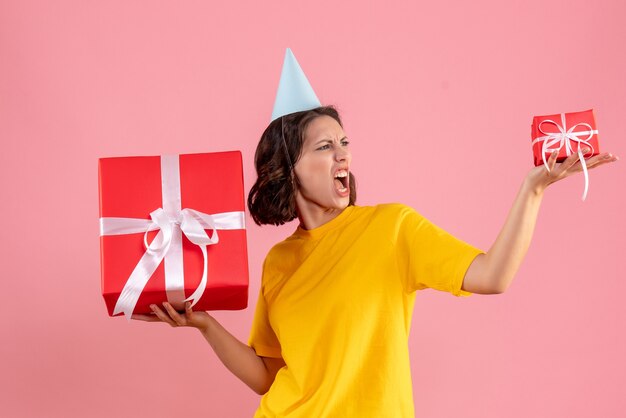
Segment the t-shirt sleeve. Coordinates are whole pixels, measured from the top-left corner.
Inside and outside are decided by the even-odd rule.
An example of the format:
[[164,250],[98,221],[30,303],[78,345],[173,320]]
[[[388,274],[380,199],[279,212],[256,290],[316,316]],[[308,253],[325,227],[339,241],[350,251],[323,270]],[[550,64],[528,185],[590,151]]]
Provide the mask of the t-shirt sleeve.
[[269,321],[268,308],[263,289],[263,283],[262,283],[257,302],[256,308],[249,339],[248,345],[253,348],[258,356],[277,358],[281,358],[281,347],[278,339]]
[[398,259],[400,269],[405,271],[401,274],[405,291],[410,292],[421,289],[430,288],[451,293],[456,296],[468,296],[472,294],[461,289],[465,273],[476,256],[485,252],[457,238],[434,224],[411,208],[404,206],[399,221],[397,240]]

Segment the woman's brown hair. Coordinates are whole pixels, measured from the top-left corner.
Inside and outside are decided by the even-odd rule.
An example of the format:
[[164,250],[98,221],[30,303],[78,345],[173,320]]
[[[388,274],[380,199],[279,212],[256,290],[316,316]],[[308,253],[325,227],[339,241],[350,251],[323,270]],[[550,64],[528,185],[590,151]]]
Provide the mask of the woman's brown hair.
[[[281,225],[297,218],[296,203],[295,199],[298,182],[293,169],[300,157],[304,140],[304,133],[309,123],[317,117],[326,115],[332,117],[343,127],[339,114],[333,106],[325,106],[306,111],[292,113],[276,119],[270,123],[263,133],[257,147],[255,155],[255,165],[258,178],[248,194],[248,206],[252,217],[256,224],[261,225],[266,224]],[[349,172],[350,197],[348,205],[354,205],[356,198],[356,186],[354,176]]]

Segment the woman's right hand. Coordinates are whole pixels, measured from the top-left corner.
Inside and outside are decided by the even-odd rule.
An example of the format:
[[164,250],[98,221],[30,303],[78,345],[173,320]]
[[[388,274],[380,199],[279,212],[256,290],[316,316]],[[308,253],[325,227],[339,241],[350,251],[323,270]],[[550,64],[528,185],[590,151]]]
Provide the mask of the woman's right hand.
[[169,302],[164,302],[163,305],[164,309],[159,308],[156,304],[149,305],[153,312],[151,315],[137,314],[133,314],[131,318],[134,319],[150,322],[164,322],[173,327],[179,327],[183,326],[196,328],[204,332],[208,327],[212,318],[206,311],[193,311],[190,302],[185,302],[185,312],[181,314],[176,311]]

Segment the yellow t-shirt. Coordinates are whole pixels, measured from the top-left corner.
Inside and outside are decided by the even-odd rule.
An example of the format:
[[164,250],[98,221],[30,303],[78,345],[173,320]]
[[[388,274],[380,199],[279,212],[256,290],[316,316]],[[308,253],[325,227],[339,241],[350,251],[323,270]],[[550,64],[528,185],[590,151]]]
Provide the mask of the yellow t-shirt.
[[460,289],[465,273],[473,260],[481,251],[458,239],[434,225],[410,207],[398,204],[387,204],[370,207],[349,206],[333,220],[313,230],[297,229],[295,233],[272,248],[266,258],[263,269],[262,283],[249,343],[260,357],[283,357],[286,364],[278,373],[269,391],[263,396],[255,417],[321,418],[326,417],[414,417],[408,339],[416,289],[432,288],[461,296],[471,295]]

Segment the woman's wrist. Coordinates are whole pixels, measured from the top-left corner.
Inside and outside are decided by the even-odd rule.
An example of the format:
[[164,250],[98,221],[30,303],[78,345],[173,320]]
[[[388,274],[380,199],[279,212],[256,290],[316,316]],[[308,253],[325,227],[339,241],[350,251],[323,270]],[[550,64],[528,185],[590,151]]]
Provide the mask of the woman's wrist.
[[202,324],[199,324],[196,328],[202,333],[205,338],[209,339],[211,334],[214,327],[217,322],[212,316],[208,315],[207,315],[205,320],[204,320]]
[[534,196],[538,197],[542,197],[547,187],[547,186],[539,184],[535,184],[527,180],[523,186],[524,187],[526,188],[528,192]]
[[523,182],[522,188],[526,190],[530,194],[537,197],[542,197],[548,185],[543,179],[538,178],[536,170],[533,170],[526,176]]

